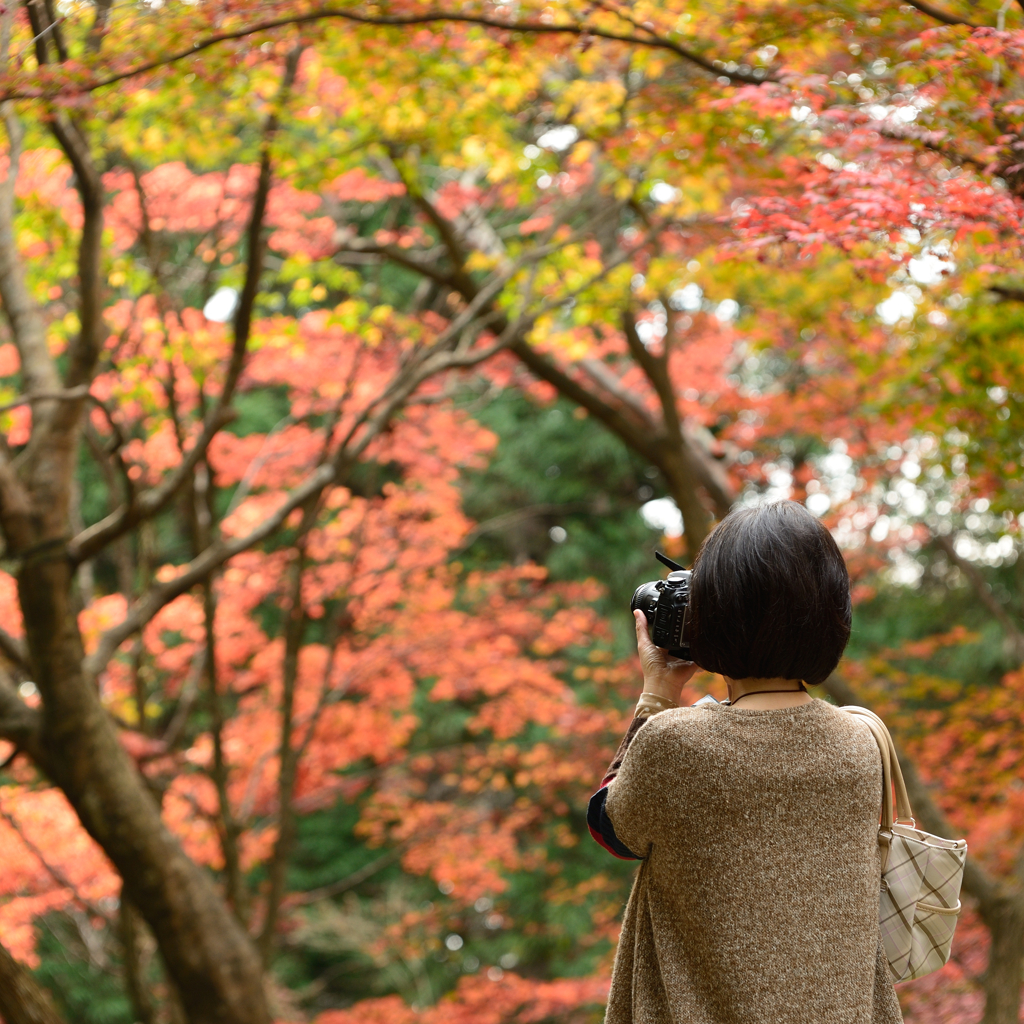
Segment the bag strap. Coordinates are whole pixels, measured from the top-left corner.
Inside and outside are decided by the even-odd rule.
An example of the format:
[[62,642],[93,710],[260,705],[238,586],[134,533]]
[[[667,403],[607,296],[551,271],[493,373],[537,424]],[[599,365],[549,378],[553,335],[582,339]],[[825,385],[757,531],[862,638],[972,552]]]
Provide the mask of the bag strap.
[[[867,724],[880,751],[883,771],[883,788],[882,827],[887,830],[894,824],[906,823],[916,827],[910,802],[900,765],[890,733],[882,720],[873,712],[866,708],[847,705],[840,709],[861,719]],[[893,793],[895,789],[895,809],[893,805]]]

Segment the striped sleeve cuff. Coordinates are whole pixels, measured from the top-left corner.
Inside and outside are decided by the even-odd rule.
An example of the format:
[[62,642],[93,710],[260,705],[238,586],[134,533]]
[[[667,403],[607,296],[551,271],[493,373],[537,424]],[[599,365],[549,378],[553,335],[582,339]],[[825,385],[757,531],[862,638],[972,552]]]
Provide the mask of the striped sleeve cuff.
[[610,819],[606,812],[606,803],[609,779],[601,787],[591,798],[588,806],[587,821],[590,833],[596,842],[615,857],[628,860],[639,860],[643,859],[627,848],[616,835]]

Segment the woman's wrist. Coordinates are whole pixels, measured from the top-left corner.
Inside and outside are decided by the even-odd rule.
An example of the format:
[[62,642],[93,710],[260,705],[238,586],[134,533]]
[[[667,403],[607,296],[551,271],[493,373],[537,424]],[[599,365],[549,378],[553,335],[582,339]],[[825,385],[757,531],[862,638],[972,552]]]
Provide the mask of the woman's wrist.
[[644,676],[643,685],[643,692],[665,699],[677,704],[682,691],[683,684],[676,679],[666,679],[658,675],[653,674]]
[[634,713],[634,717],[646,717],[679,707],[675,700],[645,691],[639,697]]

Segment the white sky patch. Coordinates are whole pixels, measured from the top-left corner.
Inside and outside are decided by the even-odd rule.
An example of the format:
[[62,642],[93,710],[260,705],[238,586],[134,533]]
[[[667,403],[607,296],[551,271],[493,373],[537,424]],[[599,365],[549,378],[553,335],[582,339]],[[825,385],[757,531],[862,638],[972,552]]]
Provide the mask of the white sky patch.
[[918,560],[899,548],[894,548],[889,553],[889,559],[893,563],[891,568],[886,571],[886,575],[891,583],[902,586],[917,587],[925,571],[924,567]]
[[844,443],[839,439],[832,441],[830,453],[816,460],[819,474],[816,484],[820,489],[808,494],[805,505],[813,514],[822,515],[831,508],[840,506],[851,498],[858,483],[853,461],[846,453]]
[[780,466],[773,463],[766,463],[763,467],[764,474],[768,485],[764,492],[748,491],[742,496],[741,501],[745,506],[754,507],[791,498],[792,492],[793,476],[787,466]]
[[793,477],[788,469],[780,467],[769,472],[768,477],[769,486],[761,499],[765,502],[771,502],[790,499],[792,492]]
[[670,298],[670,304],[674,310],[693,312],[701,310],[703,295],[702,289],[695,282],[691,282],[673,292]]
[[547,130],[538,138],[537,143],[540,147],[553,151],[562,151],[567,149],[580,138],[578,129],[572,125],[561,125]]
[[674,202],[680,199],[681,193],[679,189],[663,181],[656,181],[650,191],[651,200],[659,204],[666,204]]
[[889,298],[878,304],[876,311],[879,318],[886,324],[893,325],[901,320],[913,318],[916,308],[916,304],[913,298],[907,291],[897,290],[892,293]]
[[819,516],[824,515],[829,509],[832,503],[830,497],[825,493],[820,491],[813,494],[809,494],[806,500],[805,505],[814,515]]
[[224,323],[231,319],[237,307],[239,294],[237,289],[229,287],[221,287],[212,295],[203,308],[203,314],[209,321]]
[[912,279],[919,284],[926,285],[935,284],[942,280],[944,271],[948,273],[955,269],[955,263],[945,254],[931,250],[927,250],[918,257],[911,259],[908,264],[908,271]]
[[715,310],[715,316],[721,322],[728,322],[733,320],[738,316],[740,309],[739,305],[734,299],[725,299],[719,303]]
[[681,512],[671,497],[664,497],[649,501],[642,506],[639,511],[641,516],[648,527],[659,530],[667,537],[680,537],[683,532],[683,518]]
[[869,116],[875,120],[882,121],[888,119],[904,124],[909,123],[915,120],[919,112],[918,108],[913,105],[902,105],[896,106],[879,104],[871,104],[866,108]]
[[649,346],[657,341],[660,341],[667,333],[667,320],[663,315],[652,320],[646,320],[639,322],[636,326],[637,333],[644,345]]

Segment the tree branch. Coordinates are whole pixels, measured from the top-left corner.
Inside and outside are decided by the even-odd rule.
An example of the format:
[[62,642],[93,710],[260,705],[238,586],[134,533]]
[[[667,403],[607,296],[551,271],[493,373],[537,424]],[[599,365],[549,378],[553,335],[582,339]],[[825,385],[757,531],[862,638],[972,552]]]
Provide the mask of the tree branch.
[[356,887],[385,868],[399,860],[404,851],[404,845],[384,853],[348,876],[333,883],[302,893],[292,895],[287,900],[287,906],[305,906],[333,896],[339,895]]
[[[88,138],[73,117],[65,111],[57,110],[49,120],[49,128],[74,170],[74,184],[82,204],[83,220],[77,253],[79,333],[68,345],[63,384],[68,389],[91,383],[103,338],[103,309],[102,244],[104,193],[101,178],[93,160]],[[49,522],[42,526],[44,533],[52,534],[64,529],[69,494],[66,444],[49,447],[33,468],[46,493],[38,495],[48,513]],[[58,60],[63,62],[67,56],[51,3],[34,1],[25,4],[34,33],[37,60],[41,67],[49,61],[48,33],[52,36]],[[65,436],[73,431],[79,420],[83,399],[53,405],[46,420],[46,428]],[[48,381],[40,390],[54,390]],[[32,442],[40,435],[34,429]]]
[[719,517],[724,517],[732,506],[735,496],[726,474],[703,444],[697,440],[680,419],[676,402],[676,390],[669,373],[669,347],[671,334],[665,337],[663,355],[657,357],[647,349],[639,335],[634,315],[628,310],[623,316],[623,329],[631,355],[646,375],[660,402],[665,436],[675,443],[687,474],[706,491]]
[[308,621],[302,598],[302,588],[307,559],[305,544],[306,536],[315,521],[316,503],[311,501],[305,511],[293,560],[289,573],[288,604],[285,628],[285,647],[282,668],[282,694],[280,712],[280,733],[278,753],[278,778],[277,839],[267,870],[269,881],[263,927],[259,939],[259,946],[265,963],[270,963],[281,904],[285,892],[287,868],[295,833],[295,809],[293,805],[299,752],[293,743],[295,694],[300,655]]
[[210,714],[210,729],[213,751],[213,766],[209,773],[217,793],[218,803],[218,821],[224,866],[226,896],[232,910],[242,926],[246,926],[248,900],[239,849],[240,824],[232,809],[228,785],[229,768],[224,751],[224,731],[225,721],[220,691],[216,652],[216,600],[212,579],[208,576],[204,582],[203,601],[206,656],[205,661],[208,706]]
[[966,577],[976,596],[1002,628],[1018,662],[1024,661],[1024,635],[1006,610],[995,596],[980,570],[971,562],[957,553],[953,540],[947,535],[932,534],[932,541],[960,571]]
[[[317,498],[326,487],[341,483],[375,437],[380,435],[397,411],[425,380],[443,371],[475,365],[505,348],[514,349],[522,340],[531,318],[504,321],[504,330],[494,345],[481,349],[468,344],[474,324],[483,325],[504,314],[490,309],[491,303],[522,265],[549,253],[546,246],[537,253],[507,265],[478,290],[466,307],[430,346],[408,359],[390,384],[355,421],[330,462],[322,462],[302,483],[290,492],[278,510],[245,536],[229,542],[219,538],[186,565],[177,577],[157,584],[130,609],[125,619],[102,635],[95,651],[85,660],[85,674],[95,679],[122,643],[151,620],[161,608],[208,577],[210,573],[230,559],[275,534],[294,510]],[[572,295],[593,283],[620,261],[613,261]],[[564,303],[566,296],[542,306],[533,316],[542,314],[550,305]],[[549,248],[556,251],[565,242]]]
[[[170,502],[192,473],[213,439],[228,419],[228,409],[244,367],[251,330],[253,308],[262,275],[265,245],[263,227],[271,183],[271,144],[279,126],[278,110],[274,109],[265,123],[259,175],[253,198],[247,230],[248,257],[245,278],[233,324],[234,342],[221,393],[205,418],[201,435],[166,481],[140,495],[134,503],[129,502],[78,535],[68,545],[69,558],[76,564],[91,558],[113,540],[134,527],[137,523],[158,513]],[[288,55],[277,102],[278,109],[286,101],[294,81],[302,48],[296,46]]]
[[1024,288],[1017,288],[1008,286],[996,285],[988,286],[987,290],[996,294],[1007,301],[1024,302]]
[[35,979],[25,966],[14,959],[6,948],[0,943],[0,1014],[8,1024],[65,1024],[57,1012],[49,994]]
[[479,523],[468,533],[460,548],[466,548],[484,533],[500,531],[521,522],[537,518],[584,513],[598,514],[594,502],[577,501],[573,502],[535,504],[512,510]]
[[463,23],[510,32],[544,35],[570,35],[583,38],[592,37],[668,52],[714,76],[727,79],[732,83],[759,84],[776,79],[769,71],[762,75],[737,70],[729,71],[721,61],[709,60],[693,50],[644,27],[642,35],[625,32],[616,32],[585,23],[551,24],[538,20],[514,21],[462,12],[435,10],[415,15],[376,16],[359,14],[351,10],[322,7],[303,13],[261,21],[232,31],[217,33],[196,41],[189,47],[94,81],[65,89],[8,89],[0,92],[0,101],[20,99],[54,98],[88,93],[194,56],[204,50],[222,43],[283,27],[333,19],[370,26],[403,27],[442,23]]
[[[0,184],[0,297],[19,355],[25,388],[30,392],[54,391],[60,388],[60,379],[46,340],[46,327],[40,308],[32,297],[27,285],[24,268],[19,254],[14,226],[14,191],[19,168],[24,132],[12,103],[3,103],[0,108],[8,139],[9,166],[7,176]],[[14,15],[14,6],[10,5],[4,13],[3,63],[7,64],[7,47],[9,43],[9,23]],[[33,430],[50,415],[50,408],[34,410]]]
[[24,642],[16,638],[0,627],[0,653],[10,661],[13,666],[27,672],[29,668],[28,652]]
[[656,422],[651,412],[645,406],[641,396],[629,390],[610,367],[600,359],[586,358],[578,361],[578,366],[585,374],[623,407],[632,411],[638,418],[641,429],[649,430],[652,434],[662,432],[664,426]]
[[69,891],[76,902],[91,915],[109,923],[109,917],[96,904],[82,896],[78,889],[63,871],[51,863],[40,848],[25,833],[20,824],[10,813],[0,807],[0,816],[17,835],[22,843],[36,859],[42,867],[58,886]]
[[925,0],[906,0],[906,2],[926,15],[947,25],[964,25],[973,29],[981,26],[969,20],[946,12]]
[[451,274],[437,269],[434,265],[423,260],[414,259],[408,252],[396,246],[367,243],[363,244],[360,240],[344,241],[337,252],[381,256],[439,284],[454,288],[455,283]]
[[17,749],[25,752],[42,770],[46,771],[46,757],[40,741],[41,715],[37,710],[28,706],[20,697],[13,681],[8,674],[0,669],[0,737],[15,745]]

